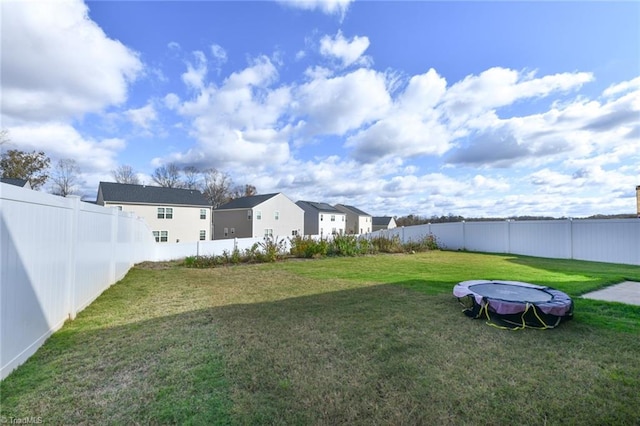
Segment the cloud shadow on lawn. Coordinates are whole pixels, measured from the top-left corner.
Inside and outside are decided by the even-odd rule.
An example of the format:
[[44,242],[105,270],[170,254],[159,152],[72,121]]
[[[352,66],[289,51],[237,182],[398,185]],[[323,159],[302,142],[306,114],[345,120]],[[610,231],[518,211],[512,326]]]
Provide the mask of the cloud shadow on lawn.
[[30,360],[2,384],[2,415],[17,417],[36,415],[51,423],[120,423],[127,420],[142,423],[304,423],[327,424],[418,423],[457,424],[490,418],[497,423],[618,423],[637,421],[635,408],[640,402],[637,390],[640,366],[636,365],[640,342],[631,335],[609,333],[570,321],[555,330],[512,332],[495,329],[465,317],[451,294],[430,295],[410,290],[416,281],[363,287],[258,303],[236,304],[196,310],[113,327],[62,329]]

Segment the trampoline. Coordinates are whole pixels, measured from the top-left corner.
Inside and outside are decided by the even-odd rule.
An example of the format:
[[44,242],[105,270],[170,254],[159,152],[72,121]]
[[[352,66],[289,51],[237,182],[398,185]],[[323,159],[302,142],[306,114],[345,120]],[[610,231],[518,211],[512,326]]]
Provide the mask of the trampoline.
[[470,280],[462,282],[454,286],[453,293],[464,307],[464,314],[473,318],[486,318],[490,325],[512,329],[521,329],[527,327],[542,329],[554,328],[564,320],[570,319],[573,314],[573,302],[567,294],[553,288],[515,281]]

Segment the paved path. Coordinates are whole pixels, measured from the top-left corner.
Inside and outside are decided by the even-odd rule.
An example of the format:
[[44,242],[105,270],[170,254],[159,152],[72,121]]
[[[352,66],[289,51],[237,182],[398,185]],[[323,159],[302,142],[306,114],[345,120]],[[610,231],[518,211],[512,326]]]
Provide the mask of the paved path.
[[600,290],[585,294],[581,297],[585,298],[598,300],[618,302],[640,306],[640,282],[627,281],[622,283],[610,286]]

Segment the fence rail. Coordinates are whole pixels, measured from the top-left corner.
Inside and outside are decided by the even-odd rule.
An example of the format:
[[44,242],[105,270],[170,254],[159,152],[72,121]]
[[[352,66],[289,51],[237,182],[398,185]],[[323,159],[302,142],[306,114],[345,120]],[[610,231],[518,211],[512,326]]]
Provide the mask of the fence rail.
[[[241,252],[264,240],[256,238],[169,244],[156,243],[146,223],[131,214],[82,202],[77,198],[63,198],[0,183],[0,380],[31,356],[55,330],[59,329],[67,319],[72,319],[112,284],[121,279],[134,264],[144,261],[174,260],[188,256],[230,253],[236,248]],[[371,233],[368,238],[376,235],[397,236],[405,243],[432,234],[445,249],[506,253],[640,265],[640,219],[623,220],[582,220],[481,222],[433,224],[398,228]]]

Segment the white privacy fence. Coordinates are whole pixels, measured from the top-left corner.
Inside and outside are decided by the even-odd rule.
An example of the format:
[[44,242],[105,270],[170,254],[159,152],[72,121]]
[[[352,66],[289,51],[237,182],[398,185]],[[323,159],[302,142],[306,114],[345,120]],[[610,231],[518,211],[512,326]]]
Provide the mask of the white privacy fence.
[[76,314],[87,306],[107,288],[124,276],[134,263],[155,258],[156,245],[151,233],[144,221],[127,213],[82,202],[77,198],[64,198],[0,183],[0,379],[5,377],[38,349],[50,334],[61,327],[65,320],[74,318]]
[[[156,243],[146,223],[129,213],[81,202],[78,198],[63,198],[0,183],[0,380],[5,377],[38,349],[51,334],[88,305],[111,285],[123,277],[134,264],[144,261],[171,260],[200,255],[221,255],[237,249],[242,252],[264,242],[263,237],[187,243]],[[555,258],[568,258],[617,263],[640,265],[640,219],[623,220],[584,220],[479,222],[432,224],[398,228],[367,234],[368,238],[378,235],[397,236],[405,242],[433,234],[445,249],[519,254]],[[284,249],[289,250],[289,238],[276,236],[277,241],[284,241]]]
[[397,236],[404,242],[419,240],[430,234],[434,235],[441,246],[448,250],[464,250],[484,252],[517,254],[551,258],[584,260],[625,264],[640,265],[640,219],[621,219],[617,220],[603,219],[601,220],[571,220],[464,222],[429,224],[384,230],[369,234],[370,238],[379,235],[392,237]]

